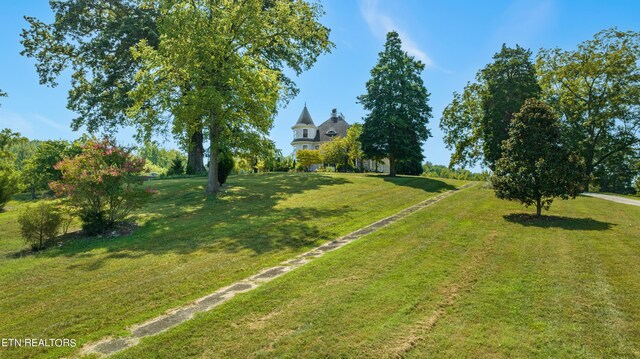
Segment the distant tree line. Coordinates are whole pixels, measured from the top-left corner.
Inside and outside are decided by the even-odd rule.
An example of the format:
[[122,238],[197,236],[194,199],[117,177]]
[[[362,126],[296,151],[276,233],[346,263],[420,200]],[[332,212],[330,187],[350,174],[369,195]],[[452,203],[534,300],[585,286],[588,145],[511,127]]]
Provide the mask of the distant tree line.
[[442,165],[435,165],[430,162],[426,162],[423,166],[423,171],[422,175],[427,177],[444,178],[475,181],[485,181],[489,179],[490,175],[489,171],[484,171],[481,173],[475,173],[465,169],[457,169]]

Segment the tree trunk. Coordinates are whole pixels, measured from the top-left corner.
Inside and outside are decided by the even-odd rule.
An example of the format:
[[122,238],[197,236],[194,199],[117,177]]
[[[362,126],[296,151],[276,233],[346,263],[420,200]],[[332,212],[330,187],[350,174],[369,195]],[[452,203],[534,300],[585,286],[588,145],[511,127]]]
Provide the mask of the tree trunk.
[[187,166],[187,174],[194,174],[201,173],[206,171],[203,161],[204,154],[203,139],[203,134],[201,129],[194,131],[190,138],[189,149],[188,153]]
[[393,156],[389,156],[389,161],[390,167],[389,172],[390,170],[389,176],[394,177],[396,176],[395,159]]
[[542,206],[541,199],[542,198],[538,198],[536,202],[536,215],[537,217],[541,217]]
[[208,181],[206,191],[207,194],[214,194],[219,192],[220,186],[218,179],[218,168],[219,146],[219,133],[220,131],[219,126],[212,113],[210,116],[210,160],[208,177]]

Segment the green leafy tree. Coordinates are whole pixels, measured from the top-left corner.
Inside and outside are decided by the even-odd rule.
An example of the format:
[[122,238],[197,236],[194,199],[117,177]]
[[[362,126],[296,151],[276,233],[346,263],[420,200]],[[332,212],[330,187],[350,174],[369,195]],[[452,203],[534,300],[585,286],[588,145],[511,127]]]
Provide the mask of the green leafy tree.
[[445,133],[444,141],[447,148],[454,151],[449,166],[459,165],[463,167],[476,164],[480,159],[492,170],[496,162],[502,155],[502,143],[508,137],[509,125],[514,113],[518,112],[526,99],[540,96],[541,89],[537,82],[535,66],[531,60],[531,52],[517,45],[516,48],[510,48],[503,44],[501,51],[493,55],[493,61],[476,74],[477,83],[468,83],[462,94],[454,92],[454,99],[444,110],[439,126]]
[[10,146],[8,150],[14,157],[14,166],[17,171],[22,171],[24,168],[28,159],[29,159],[35,154],[36,150],[39,146],[42,141],[38,140],[29,140],[25,141],[20,141]]
[[[152,2],[140,0],[109,0],[105,1],[65,0],[51,2],[51,9],[54,14],[54,23],[48,24],[33,17],[25,17],[30,26],[22,32],[23,55],[36,59],[36,67],[42,84],[56,86],[59,75],[68,67],[73,73],[67,108],[80,114],[72,123],[72,129],[77,130],[84,125],[91,134],[101,130],[111,133],[121,126],[136,124],[125,112],[133,104],[128,94],[135,85],[134,77],[141,63],[132,56],[130,49],[144,38],[150,46],[157,46],[159,39],[157,24],[161,15]],[[205,171],[203,160],[203,125],[192,127],[174,126],[172,133],[188,151],[189,163],[195,174]],[[149,137],[151,132],[159,130],[139,126],[141,137]]]
[[584,187],[588,189],[588,182],[598,167],[606,165],[609,158],[617,155],[632,156],[640,144],[640,138],[638,134],[640,130],[640,33],[631,31],[625,32],[612,28],[597,33],[594,38],[579,44],[576,50],[547,49],[540,52],[537,63],[545,98],[560,113],[566,139],[569,145],[585,159],[585,171],[586,177]]
[[360,141],[360,137],[362,133],[363,124],[355,123],[350,126],[344,139],[345,144],[348,158],[349,166],[353,168],[357,167],[361,173],[363,169],[363,165],[364,153],[362,149],[362,144]]
[[54,166],[65,157],[69,155],[70,145],[67,141],[62,140],[43,141],[39,144],[34,153],[25,163],[23,170],[21,173],[22,181],[30,191],[33,199],[36,199],[36,191],[48,189],[49,182],[56,181],[61,179],[61,172]]
[[2,211],[7,202],[10,200],[12,195],[18,191],[18,177],[14,170],[10,162],[6,161],[0,160],[0,211]]
[[41,85],[57,86],[57,79],[63,71],[70,69],[72,78],[67,107],[79,115],[72,121],[72,129],[77,130],[84,125],[91,134],[100,129],[111,131],[120,126],[132,124],[124,111],[133,104],[127,93],[132,90],[135,83],[134,77],[140,62],[133,58],[129,49],[144,38],[149,45],[157,45],[159,35],[156,28],[156,22],[159,15],[152,6],[141,6],[142,1],[128,0],[89,1],[85,0],[64,0],[49,2],[54,16],[54,22],[49,24],[29,16],[24,16],[30,27],[22,31],[23,55],[34,58]]
[[609,157],[600,165],[595,168],[592,176],[590,184],[593,190],[604,192],[610,192],[626,194],[631,194],[636,192],[634,184],[634,180],[640,173],[640,169],[636,162],[640,155],[640,150],[634,154],[630,154],[625,152],[620,152]]
[[21,136],[20,133],[14,132],[7,128],[5,128],[0,133],[0,210],[2,210],[13,194],[17,193],[19,179],[18,175],[14,169],[14,164],[15,160],[13,154],[9,151],[10,147],[20,142],[26,142],[26,139]]
[[431,116],[431,108],[428,104],[429,95],[420,76],[424,68],[424,64],[416,60],[401,49],[401,41],[397,31],[388,32],[384,50],[379,55],[378,64],[371,70],[371,79],[366,82],[367,93],[358,97],[359,101],[369,113],[366,115],[360,139],[364,153],[371,158],[377,158],[388,157],[390,164],[390,176],[396,176],[396,161],[412,158],[418,153],[422,157],[420,145],[430,137],[430,132],[426,127]]
[[334,166],[337,168],[338,166],[346,168],[349,160],[347,143],[346,143],[345,139],[339,136],[336,136],[329,141],[324,143],[320,146],[319,151],[321,162],[325,164]]
[[584,161],[571,152],[562,144],[560,124],[552,109],[541,101],[536,99],[526,100],[520,112],[516,113],[510,124],[509,136],[503,145],[503,156],[496,162],[494,174],[491,178],[491,182],[498,198],[519,201],[526,206],[535,205],[537,216],[541,216],[541,212],[543,208],[548,210],[555,197],[559,197],[563,199],[574,198],[580,193],[584,175]]
[[286,77],[283,71],[286,67],[298,74],[311,67],[319,55],[329,50],[332,45],[328,39],[329,30],[317,22],[322,13],[321,6],[303,1],[274,0],[266,2],[262,0],[234,1],[185,0],[181,1],[160,1],[158,10],[162,15],[157,27],[162,36],[157,48],[143,40],[135,49],[134,56],[144,64],[137,76],[139,83],[132,93],[136,102],[129,112],[148,128],[162,126],[164,113],[169,113],[185,126],[204,119],[209,137],[209,178],[205,192],[214,193],[219,190],[218,165],[220,149],[231,146],[242,148],[268,135],[279,100],[286,99],[291,95],[292,81]]
[[322,162],[321,156],[318,150],[303,150],[305,149],[296,151],[295,155],[297,160],[298,165],[304,168],[305,170],[310,171],[311,165],[318,164]]

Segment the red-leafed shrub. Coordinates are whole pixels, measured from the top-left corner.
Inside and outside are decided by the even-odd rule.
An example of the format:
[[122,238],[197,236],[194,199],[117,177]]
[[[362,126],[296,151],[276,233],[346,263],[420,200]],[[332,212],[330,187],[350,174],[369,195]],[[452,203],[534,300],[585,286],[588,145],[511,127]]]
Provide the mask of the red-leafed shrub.
[[70,158],[65,158],[54,167],[62,172],[62,180],[50,182],[50,188],[59,196],[67,196],[71,206],[75,207],[83,225],[83,230],[88,234],[97,234],[113,228],[119,223],[125,220],[135,208],[139,208],[155,191],[142,188],[143,179],[140,175],[145,163],[144,159],[135,157],[127,149],[119,148],[106,139],[101,141],[91,140],[87,141],[80,155]]

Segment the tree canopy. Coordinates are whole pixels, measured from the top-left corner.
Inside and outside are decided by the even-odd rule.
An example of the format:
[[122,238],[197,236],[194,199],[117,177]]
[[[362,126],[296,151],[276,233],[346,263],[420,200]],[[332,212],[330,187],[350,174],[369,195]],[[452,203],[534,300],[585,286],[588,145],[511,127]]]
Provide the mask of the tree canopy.
[[248,0],[244,2],[195,0],[191,1],[160,1],[158,8],[161,18],[157,29],[162,35],[156,48],[143,39],[135,48],[133,56],[144,64],[136,76],[138,84],[131,93],[135,101],[129,113],[148,129],[166,126],[168,122],[164,115],[170,114],[179,125],[187,126],[195,121],[205,121],[208,129],[210,146],[209,180],[206,191],[213,194],[219,190],[217,178],[219,151],[223,148],[243,148],[264,139],[272,125],[279,101],[291,96],[291,80],[286,77],[283,71],[285,67],[299,74],[313,65],[319,55],[329,50],[332,45],[328,38],[329,30],[318,22],[323,10],[320,5],[305,2]]
[[424,64],[408,54],[401,49],[401,41],[397,31],[388,32],[384,50],[379,54],[378,63],[371,71],[371,79],[366,82],[367,93],[358,97],[359,101],[369,113],[365,116],[363,128],[360,138],[364,154],[371,158],[379,158],[388,157],[390,164],[390,176],[396,176],[396,161],[420,156],[420,161],[423,160],[421,146],[431,135],[427,126],[432,110],[428,103],[429,95],[420,76],[424,68]]
[[535,205],[539,217],[543,208],[548,210],[555,197],[560,197],[564,199],[575,198],[581,191],[581,186],[583,178],[583,161],[562,144],[560,125],[557,117],[549,106],[536,99],[528,99],[520,111],[516,113],[510,124],[508,138],[503,144],[503,156],[495,163],[495,170],[491,180],[496,196],[501,199],[516,200],[527,206]]
[[130,48],[143,39],[152,46],[157,45],[159,36],[156,26],[158,14],[152,6],[142,6],[142,0],[65,0],[49,2],[54,15],[54,22],[50,24],[26,15],[25,19],[30,26],[22,31],[22,44],[24,48],[21,54],[34,58],[41,85],[57,86],[58,77],[67,69],[71,70],[71,88],[69,92],[67,107],[79,115],[72,122],[72,129],[77,130],[83,126],[92,134],[100,130],[108,132],[116,130],[119,126],[134,125],[127,116],[125,111],[133,104],[127,93],[132,90],[135,83],[134,76],[139,67],[139,62],[132,56]]
[[454,92],[454,99],[445,109],[439,126],[445,133],[444,141],[448,149],[453,149],[450,165],[459,165],[463,167],[474,164],[481,159],[491,170],[502,154],[502,143],[508,137],[509,125],[514,113],[518,112],[526,99],[539,96],[541,91],[536,78],[536,70],[531,58],[531,51],[518,46],[510,48],[503,44],[501,51],[493,55],[493,61],[477,73],[477,83],[469,83],[461,94]]
[[562,115],[563,131],[569,145],[585,158],[587,181],[600,166],[600,171],[609,172],[617,163],[606,161],[612,157],[635,156],[640,145],[640,33],[631,31],[625,32],[612,28],[597,33],[594,38],[579,44],[576,50],[549,49],[539,52],[537,63],[546,100]]

